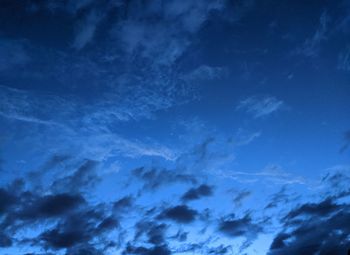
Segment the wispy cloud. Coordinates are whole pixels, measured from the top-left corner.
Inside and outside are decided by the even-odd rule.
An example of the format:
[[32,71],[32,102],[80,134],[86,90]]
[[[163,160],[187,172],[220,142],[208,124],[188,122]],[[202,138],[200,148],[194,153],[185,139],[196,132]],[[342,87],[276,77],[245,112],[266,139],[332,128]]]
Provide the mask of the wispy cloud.
[[345,50],[340,53],[338,57],[338,66],[337,66],[339,70],[348,71],[350,71],[350,46],[348,46]]
[[[21,90],[0,86],[0,116],[9,120],[42,125],[42,134],[38,134],[30,139],[39,139],[46,134],[51,136],[57,150],[61,149],[64,151],[77,149],[76,152],[83,158],[90,158],[98,160],[103,160],[113,156],[122,155],[126,157],[138,157],[142,156],[159,157],[169,160],[176,160],[176,153],[168,147],[159,144],[155,141],[149,141],[145,142],[134,139],[128,139],[115,132],[108,128],[108,124],[114,121],[126,121],[130,119],[118,118],[118,113],[122,114],[124,108],[129,111],[131,116],[135,114],[150,114],[152,110],[145,108],[148,97],[144,98],[144,106],[128,109],[128,104],[133,102],[126,101],[125,105],[115,106],[111,104],[103,105],[96,105],[93,111],[90,106],[85,106],[70,98],[62,98],[57,96],[37,94],[29,91]],[[84,123],[84,128],[80,127],[81,123]],[[57,134],[52,137],[52,132]],[[156,104],[154,101],[150,104]]]
[[205,65],[201,65],[187,74],[184,75],[184,79],[189,81],[214,80],[219,79],[225,77],[228,73],[228,69],[227,69],[223,67],[216,67]]
[[290,172],[286,171],[279,165],[272,164],[267,166],[262,170],[257,172],[239,171],[220,171],[220,170],[216,172],[217,175],[226,178],[230,178],[243,183],[253,183],[261,181],[265,181],[283,185],[286,184],[306,184],[306,180],[303,177],[295,175]]
[[330,16],[326,13],[328,12],[323,12],[320,17],[319,22],[319,26],[311,37],[306,39],[301,47],[297,48],[295,52],[295,53],[305,55],[303,56],[310,57],[317,57],[319,54],[320,49],[322,41],[326,40],[327,38],[327,33],[329,28]]
[[14,67],[19,67],[23,66],[29,62],[30,58],[29,54],[26,52],[25,47],[25,43],[24,41],[14,40],[5,39],[0,37],[0,72],[3,71],[7,71]]
[[94,12],[90,12],[87,16],[76,29],[77,31],[72,45],[75,49],[79,50],[85,47],[93,38],[96,31],[98,25],[103,16]]
[[238,110],[242,110],[252,115],[253,115],[254,118],[258,118],[265,117],[269,115],[282,109],[285,104],[283,101],[276,98],[272,96],[253,96],[240,101],[236,108]]

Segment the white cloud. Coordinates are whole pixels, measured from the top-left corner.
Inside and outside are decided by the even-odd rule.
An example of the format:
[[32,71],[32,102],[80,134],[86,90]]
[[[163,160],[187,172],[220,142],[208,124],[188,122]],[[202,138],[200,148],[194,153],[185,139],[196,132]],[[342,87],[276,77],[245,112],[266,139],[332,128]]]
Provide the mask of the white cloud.
[[[0,86],[0,116],[15,121],[21,121],[30,124],[38,124],[42,125],[42,132],[34,137],[28,137],[28,139],[36,139],[43,140],[44,136],[46,141],[54,143],[57,150],[68,151],[77,154],[82,158],[88,158],[102,161],[111,157],[121,156],[135,158],[143,156],[158,157],[171,161],[176,159],[176,154],[166,146],[162,146],[153,141],[144,142],[125,138],[121,136],[116,132],[113,132],[107,127],[113,117],[116,121],[124,121],[129,119],[124,119],[114,115],[120,111],[112,105],[103,106],[97,105],[92,108],[77,103],[71,100],[65,99],[59,97],[46,95],[40,95],[28,91],[9,88]],[[128,109],[128,101],[123,105],[118,106],[130,110],[130,115],[133,115],[132,111],[144,111],[148,112],[152,110],[135,108]],[[153,100],[147,97],[142,103],[147,104],[147,100]],[[40,144],[40,142],[32,142],[35,144]]]
[[253,183],[261,181],[265,181],[274,183],[282,185],[287,184],[306,184],[306,180],[303,177],[294,175],[290,172],[285,171],[283,168],[278,165],[270,164],[260,171],[256,172],[234,171],[218,171],[214,173],[219,176],[232,179],[244,183]]
[[226,68],[222,67],[216,67],[205,65],[201,65],[184,76],[184,79],[188,81],[199,80],[212,80],[219,79],[228,75],[228,71]]
[[239,102],[238,106],[235,108],[238,110],[242,110],[248,113],[253,115],[256,118],[264,117],[269,115],[279,110],[284,106],[284,102],[283,101],[271,96],[253,96],[248,98],[247,98]]

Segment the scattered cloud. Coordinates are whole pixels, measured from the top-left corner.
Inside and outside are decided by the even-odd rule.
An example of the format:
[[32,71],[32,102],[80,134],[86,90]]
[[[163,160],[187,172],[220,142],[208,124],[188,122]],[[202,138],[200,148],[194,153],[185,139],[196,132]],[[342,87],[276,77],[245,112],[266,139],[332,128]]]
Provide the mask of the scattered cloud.
[[20,41],[5,39],[0,37],[0,57],[1,55],[0,64],[0,72],[7,71],[11,70],[11,68],[18,67],[22,67],[26,65],[30,60],[30,57],[25,48],[25,43],[24,41]]
[[77,29],[77,33],[74,39],[73,45],[72,45],[75,49],[79,50],[84,48],[92,39],[96,31],[97,27],[102,15],[98,14],[94,12],[90,12],[87,16]]
[[196,218],[198,214],[199,213],[195,210],[190,208],[186,205],[176,205],[178,206],[171,207],[164,210],[158,217],[161,219],[167,219],[172,220],[178,223],[180,223],[187,224],[193,222]]
[[153,190],[158,188],[164,185],[175,183],[185,183],[196,184],[197,180],[195,176],[188,174],[183,174],[176,171],[169,170],[165,169],[161,169],[153,168],[149,169],[143,167],[137,168],[132,171],[132,176],[138,179],[144,183],[144,189],[148,189]]
[[349,130],[345,132],[344,135],[344,144],[340,149],[340,153],[342,153],[347,150],[350,145],[350,130]]
[[[348,222],[350,215],[349,207],[350,206],[338,203],[331,198],[328,198],[322,201],[314,203],[306,203],[291,211],[284,220],[284,230],[275,236],[270,248],[269,255],[280,254],[346,254],[350,244],[348,236],[349,231],[350,231]],[[303,217],[302,220],[297,220],[296,217]]]
[[338,57],[338,69],[341,70],[346,71],[350,71],[350,46],[348,46],[345,50],[340,53]]
[[241,248],[241,251],[246,248],[250,245],[252,241],[256,239],[259,233],[261,233],[263,229],[260,225],[253,222],[249,215],[244,216],[243,218],[238,218],[234,216],[236,215],[230,215],[220,220],[218,229],[222,233],[229,237],[235,238],[239,237],[243,237],[247,239],[246,240],[243,244]]
[[233,199],[233,201],[236,206],[237,207],[241,206],[243,201],[244,200],[250,196],[251,196],[252,192],[247,190],[245,190],[237,193]]
[[321,15],[319,21],[319,26],[316,31],[312,37],[306,39],[301,47],[296,50],[296,54],[301,54],[307,57],[318,57],[321,46],[322,41],[326,40],[328,38],[327,33],[329,29],[330,16],[324,11]]
[[[103,239],[104,235],[118,227],[118,220],[108,215],[108,210],[102,205],[97,205],[89,202],[81,195],[77,195],[69,193],[54,193],[50,192],[46,195],[34,190],[26,190],[24,180],[20,182],[16,182],[8,187],[0,189],[0,209],[3,216],[0,221],[0,225],[2,229],[1,240],[1,246],[11,246],[20,247],[24,244],[23,240],[35,247],[45,249],[49,251],[56,251],[64,248],[68,249],[77,250],[88,248],[94,250],[92,247],[105,247],[107,250],[107,246]],[[32,231],[26,234],[23,231],[30,228]],[[22,241],[18,241],[18,235],[20,231]]]
[[212,195],[213,193],[213,187],[209,186],[205,184],[202,184],[196,188],[192,188],[187,191],[187,192],[183,194],[182,199],[182,200],[187,201],[195,200],[199,199],[203,197],[207,197]]
[[265,117],[272,114],[273,113],[278,111],[281,110],[285,103],[281,100],[279,100],[276,98],[272,96],[253,96],[240,101],[236,108],[237,110],[241,110],[246,112],[250,114],[255,118],[260,118]]
[[271,164],[267,166],[260,172],[251,172],[233,171],[227,172],[229,171],[220,171],[216,172],[219,176],[236,180],[236,181],[246,183],[262,181],[272,182],[278,184],[306,184],[306,180],[300,176],[295,176],[291,173],[286,171],[278,165]]
[[184,79],[188,81],[215,80],[220,79],[228,75],[228,71],[226,68],[220,67],[215,67],[204,65],[202,65],[193,70],[189,73],[185,75],[184,74]]

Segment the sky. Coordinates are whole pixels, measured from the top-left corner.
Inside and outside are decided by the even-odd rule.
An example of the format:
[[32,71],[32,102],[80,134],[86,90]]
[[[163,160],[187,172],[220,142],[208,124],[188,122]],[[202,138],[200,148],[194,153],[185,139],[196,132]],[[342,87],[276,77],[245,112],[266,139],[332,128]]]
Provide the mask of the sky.
[[350,0],[275,1],[268,0],[0,0],[0,255],[39,255],[158,255],[225,254],[244,255],[347,254],[350,241]]

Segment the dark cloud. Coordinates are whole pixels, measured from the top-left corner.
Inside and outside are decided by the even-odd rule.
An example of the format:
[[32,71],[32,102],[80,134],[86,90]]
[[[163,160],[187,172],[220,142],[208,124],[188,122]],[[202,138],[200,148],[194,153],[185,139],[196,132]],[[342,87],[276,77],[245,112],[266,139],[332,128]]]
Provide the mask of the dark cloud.
[[213,187],[205,184],[202,184],[196,188],[192,188],[187,191],[182,197],[182,200],[187,201],[201,199],[199,198],[211,196],[213,193]]
[[[306,203],[294,209],[283,219],[285,229],[276,235],[270,247],[269,255],[282,254],[320,254],[324,255],[328,254],[337,255],[346,254],[350,246],[350,242],[348,238],[348,233],[350,233],[350,209],[349,205],[343,204],[338,204],[330,198],[328,198],[318,203]],[[310,216],[306,219],[303,219],[291,221],[291,220],[301,216]]]
[[290,220],[300,216],[305,216],[316,217],[320,218],[321,217],[325,217],[332,213],[333,213],[340,209],[339,205],[335,204],[333,200],[330,198],[328,198],[318,203],[308,203],[304,204],[288,213],[286,217],[285,218],[286,220]]
[[144,188],[153,190],[160,187],[164,185],[175,183],[190,183],[195,184],[197,181],[195,177],[191,175],[178,173],[177,171],[173,171],[164,169],[155,169],[157,168],[147,169],[143,167],[142,167],[133,170],[132,175],[140,180],[144,183]]
[[110,216],[106,216],[104,211],[97,207],[95,208],[86,208],[86,209],[76,213],[68,215],[60,220],[60,222],[53,228],[43,232],[35,241],[43,242],[44,247],[56,250],[66,248],[76,247],[76,246],[92,242],[97,237],[103,240],[103,234],[109,232],[109,231],[118,227],[118,221]]
[[56,155],[52,155],[44,164],[41,169],[41,172],[44,172],[50,170],[55,167],[60,166],[65,162],[72,158],[70,157],[72,156],[68,155],[54,154]]
[[242,237],[246,239],[239,249],[242,251],[246,248],[251,245],[252,241],[256,239],[259,233],[263,231],[263,223],[254,223],[249,215],[247,215],[242,218],[238,218],[232,214],[220,220],[218,228],[219,231],[229,237],[234,238]]
[[2,233],[0,233],[0,248],[3,247],[8,247],[12,246],[12,242],[13,243],[11,238],[7,235]]
[[171,207],[164,210],[159,216],[160,219],[167,219],[172,220],[178,223],[183,223],[185,224],[193,222],[198,214],[199,213],[195,210],[190,208],[186,205],[180,205],[172,207]]
[[231,237],[249,236],[252,234],[256,235],[258,233],[262,231],[262,228],[258,225],[253,223],[251,218],[248,216],[246,216],[242,218],[235,218],[233,214],[233,217],[231,216],[220,221],[219,226],[219,231]]
[[342,153],[346,151],[349,147],[350,143],[350,130],[349,130],[345,132],[344,135],[344,144],[340,149],[340,153]]
[[169,249],[166,245],[158,246],[156,246],[148,248],[141,246],[133,246],[129,244],[128,244],[126,248],[123,252],[122,254],[126,254],[145,255],[171,255],[171,251]]
[[187,240],[188,232],[184,232],[180,230],[179,230],[173,238],[174,239],[180,242],[183,242]]
[[234,198],[233,201],[236,206],[240,206],[242,205],[242,201],[251,195],[253,193],[250,191],[243,191],[239,192]]
[[166,231],[168,227],[169,226],[163,223],[160,224],[154,221],[139,221],[135,226],[135,233],[134,242],[138,241],[142,238],[146,237],[146,242],[153,245],[161,245],[166,243]]
[[96,172],[97,167],[99,162],[92,160],[85,160],[73,173],[67,176],[57,180],[52,184],[52,189],[57,190],[68,190],[72,192],[80,192],[85,189],[90,188],[97,184],[100,180],[100,178]]
[[335,199],[335,198],[339,198],[346,197],[350,195],[349,180],[350,182],[350,168],[347,166],[343,166],[339,165],[341,166],[336,166],[327,170],[329,171],[324,175],[322,179],[322,183],[326,189],[327,195]]
[[232,250],[231,246],[227,246],[221,245],[217,247],[213,247],[208,249],[207,254],[213,254],[220,255],[227,254],[232,251]]
[[[6,247],[13,246],[20,246],[24,244],[29,244],[38,248],[43,248],[49,251],[60,251],[64,249],[69,249],[66,254],[101,254],[101,252],[93,252],[94,248],[88,248],[89,252],[83,252],[87,243],[97,247],[105,247],[111,243],[104,241],[106,234],[119,229],[119,220],[115,218],[104,204],[94,204],[90,203],[81,195],[74,193],[54,193],[46,195],[42,195],[38,190],[26,190],[23,181],[17,180],[6,188],[0,188],[0,195],[1,212],[0,225],[1,229],[0,236],[0,246]],[[23,234],[20,238],[16,237],[17,233],[29,228],[33,228],[38,229],[39,233],[35,236],[27,237]]]
[[132,207],[135,201],[134,201],[135,199],[131,196],[126,196],[122,198],[113,203],[113,210],[117,213],[125,212]]
[[0,188],[0,214],[2,214],[12,205],[16,202],[16,198],[13,194],[2,188]]
[[75,209],[84,203],[86,201],[80,196],[76,195],[72,195],[65,193],[60,194],[51,195],[40,197],[31,201],[26,205],[22,209],[19,213],[19,216],[24,219],[38,219],[46,217],[55,217],[60,215],[65,214],[74,209]]
[[280,205],[285,205],[297,199],[297,196],[294,194],[292,194],[288,191],[287,186],[283,186],[279,191],[272,195],[268,203],[265,207],[265,209],[270,209],[278,207]]

